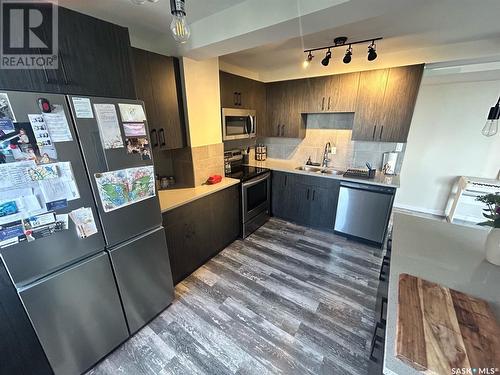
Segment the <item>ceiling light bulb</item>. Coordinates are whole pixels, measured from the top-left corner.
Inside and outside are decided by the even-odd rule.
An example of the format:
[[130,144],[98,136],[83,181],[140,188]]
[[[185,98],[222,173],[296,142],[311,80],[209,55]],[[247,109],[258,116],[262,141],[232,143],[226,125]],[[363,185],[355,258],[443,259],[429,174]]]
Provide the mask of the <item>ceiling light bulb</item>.
[[325,57],[321,62],[322,65],[324,66],[328,66],[331,58],[332,57],[332,53],[330,49],[328,49],[328,50]]
[[309,67],[311,61],[313,60],[314,56],[313,57],[312,52],[309,52],[308,56],[307,56],[305,61],[303,63],[303,67],[304,69]]
[[189,26],[186,21],[186,14],[185,9],[184,0],[171,0],[171,12],[173,17],[172,21],[170,25],[170,29],[175,40],[182,44],[187,42],[190,36],[191,32]]
[[494,107],[491,107],[489,112],[487,121],[482,130],[482,134],[487,137],[495,136],[498,132],[498,124],[500,117],[500,97],[497,103]]
[[376,59],[377,57],[376,46],[373,40],[371,44],[368,48],[368,61],[372,61]]
[[350,44],[349,47],[346,51],[345,55],[343,59],[343,61],[345,64],[349,64],[351,62],[352,56],[352,49]]

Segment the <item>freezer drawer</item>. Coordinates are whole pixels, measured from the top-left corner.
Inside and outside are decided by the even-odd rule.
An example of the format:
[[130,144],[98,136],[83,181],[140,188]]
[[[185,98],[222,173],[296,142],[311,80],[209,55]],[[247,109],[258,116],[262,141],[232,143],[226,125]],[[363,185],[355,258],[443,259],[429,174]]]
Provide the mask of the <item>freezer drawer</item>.
[[131,334],[137,331],[165,308],[173,301],[174,290],[164,228],[160,227],[155,230],[135,238],[110,250],[111,258],[123,303],[126,316]]
[[383,243],[385,236],[394,198],[394,189],[354,183],[341,183],[336,216],[335,227],[335,232],[364,239],[379,244]]
[[91,259],[58,273],[31,286],[21,291],[20,295],[51,365],[56,375],[65,375],[80,374],[89,368],[129,337],[110,263],[108,254],[103,252]]

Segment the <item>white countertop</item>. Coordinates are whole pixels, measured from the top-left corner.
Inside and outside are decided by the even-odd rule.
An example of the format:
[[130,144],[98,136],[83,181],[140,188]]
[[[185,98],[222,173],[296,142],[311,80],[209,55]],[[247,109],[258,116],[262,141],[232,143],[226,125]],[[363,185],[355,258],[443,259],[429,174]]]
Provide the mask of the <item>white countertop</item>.
[[479,227],[464,226],[400,213],[396,213],[394,218],[393,239],[389,285],[387,321],[384,362],[384,375],[416,375],[421,373],[399,360],[395,356],[397,315],[398,293],[398,281],[400,273],[407,273],[483,299],[489,302],[497,319],[500,320],[500,267],[492,265],[485,260],[484,244],[489,230]]
[[223,178],[220,183],[212,185],[204,185],[192,188],[184,188],[161,190],[158,192],[161,211],[163,213],[181,206],[206,196],[240,183],[240,180],[229,178]]
[[286,172],[318,177],[334,179],[345,181],[349,181],[387,187],[400,188],[400,181],[399,176],[389,176],[379,172],[378,171],[374,179],[369,179],[349,177],[345,177],[341,175],[331,175],[319,173],[303,171],[295,169],[300,166],[297,162],[278,159],[268,159],[265,161],[250,160],[248,165],[260,167],[278,171]]

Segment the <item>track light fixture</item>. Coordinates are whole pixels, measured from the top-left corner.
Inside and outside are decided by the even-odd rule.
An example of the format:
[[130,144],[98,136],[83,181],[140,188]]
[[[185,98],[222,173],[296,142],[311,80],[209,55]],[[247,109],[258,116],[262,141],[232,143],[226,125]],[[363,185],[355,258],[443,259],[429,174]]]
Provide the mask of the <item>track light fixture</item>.
[[331,58],[332,56],[332,54],[331,49],[328,49],[328,50],[325,57],[321,62],[322,65],[324,66],[328,66]]
[[351,62],[352,56],[352,48],[350,44],[348,48],[346,51],[345,55],[343,59],[343,61],[345,64],[349,64]]
[[368,47],[368,61],[374,61],[377,57],[376,46],[375,41],[381,40],[384,38],[380,37],[369,39],[346,43],[349,38],[342,36],[334,39],[334,44],[329,46],[322,47],[309,49],[304,50],[304,53],[308,53],[307,57],[303,65],[305,68],[308,67],[313,57],[312,52],[316,51],[327,50],[325,57],[321,62],[323,66],[328,66],[332,57],[333,52],[331,51],[335,48],[348,46],[342,62],[348,65],[351,61],[353,52],[352,45],[359,44],[363,44],[368,42],[372,42]]
[[313,59],[314,57],[311,51],[309,51],[309,53],[306,58],[306,59],[303,63],[303,67],[306,68],[308,68],[310,64],[310,63]]
[[499,97],[497,104],[493,107],[491,107],[488,116],[486,123],[483,128],[482,130],[482,134],[487,137],[495,136],[498,132],[498,124],[500,117],[500,99]]
[[368,48],[368,61],[372,61],[376,59],[377,57],[376,46],[373,40],[371,44]]

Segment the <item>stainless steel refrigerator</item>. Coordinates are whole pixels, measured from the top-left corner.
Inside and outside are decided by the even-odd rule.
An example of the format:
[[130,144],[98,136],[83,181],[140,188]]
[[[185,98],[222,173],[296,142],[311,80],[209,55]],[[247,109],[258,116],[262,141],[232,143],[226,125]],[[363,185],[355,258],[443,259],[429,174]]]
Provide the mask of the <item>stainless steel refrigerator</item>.
[[[53,94],[0,91],[0,253],[53,369],[56,374],[81,374],[124,341],[168,305],[173,300],[173,289],[168,255],[157,195],[141,168],[147,169],[152,166],[151,156],[135,144],[129,147],[118,103],[143,106],[140,102],[125,100],[68,97]],[[97,182],[102,182],[108,171],[118,174],[121,169],[134,185],[127,192],[128,201],[110,210],[104,206]],[[111,113],[111,105],[117,110],[116,127],[123,146],[107,150],[102,138],[110,129],[99,127],[94,104],[109,104],[101,114]],[[144,127],[143,146],[149,142],[146,119],[131,124],[127,128],[137,131]],[[103,118],[102,125],[110,124],[111,119]]]

